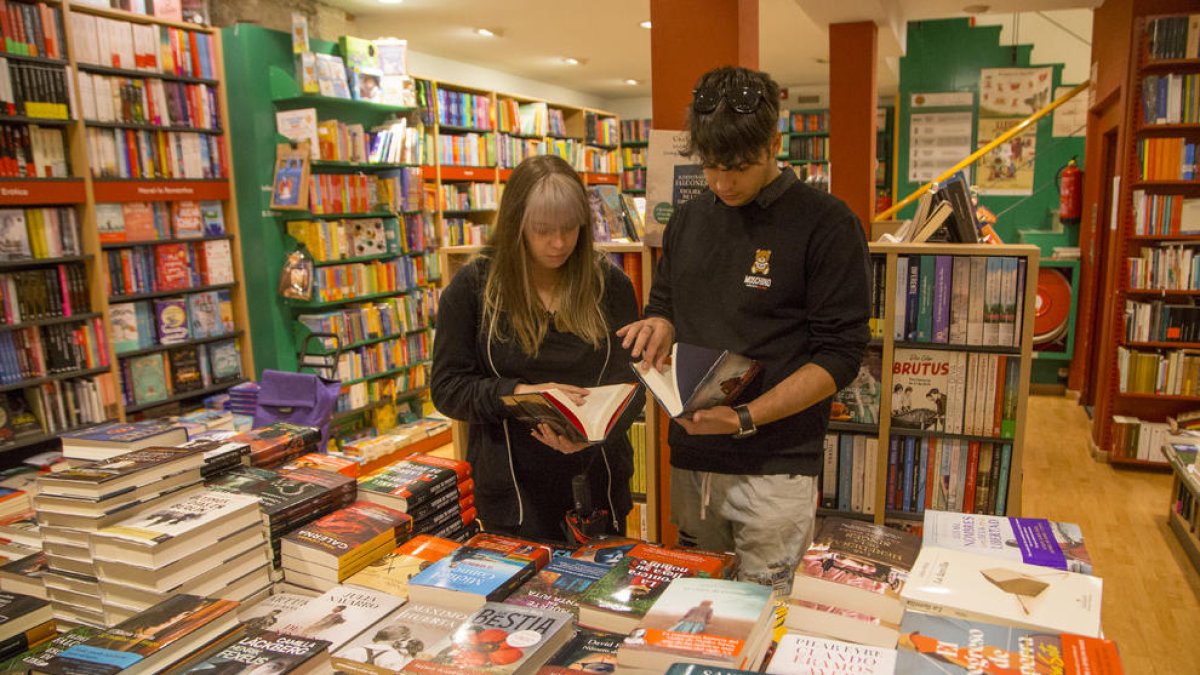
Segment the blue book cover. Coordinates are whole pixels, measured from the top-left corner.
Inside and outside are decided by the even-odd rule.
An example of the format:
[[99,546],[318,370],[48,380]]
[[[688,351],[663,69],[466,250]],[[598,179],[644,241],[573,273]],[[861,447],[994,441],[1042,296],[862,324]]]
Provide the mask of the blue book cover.
[[903,490],[902,501],[898,508],[904,511],[911,511],[912,497],[913,477],[916,448],[916,437],[904,437],[904,460],[903,469],[901,477]]
[[921,256],[910,256],[908,260],[909,266],[905,316],[905,340],[910,341],[916,340],[918,304],[920,277]]
[[149,301],[135,303],[135,313],[138,334],[139,348],[147,348],[157,344],[157,333],[152,309],[150,305]]
[[922,437],[919,455],[919,462],[916,489],[916,501],[914,511],[919,514],[923,513],[925,508],[927,479],[929,467],[930,443],[930,439]]
[[226,228],[224,218],[223,207],[221,201],[200,201],[200,208],[203,224],[203,235],[209,237],[220,236],[226,234]]
[[933,300],[936,271],[936,256],[920,256],[917,320],[915,340],[919,342],[931,342],[933,331]]
[[533,575],[536,566],[531,559],[490,550],[463,546],[411,578],[409,582],[410,599],[419,602],[433,602],[437,595],[428,595],[428,589],[441,589],[477,595],[496,600],[502,599],[515,587]]
[[935,270],[933,290],[932,342],[945,344],[949,342],[950,309],[951,299],[951,282],[953,259],[949,256],[935,256]]
[[592,561],[582,560],[564,556],[554,556],[550,563],[503,602],[510,604],[569,612],[578,617],[579,595],[609,571],[610,566]]
[[174,423],[158,420],[144,420],[142,421],[122,423],[114,422],[74,432],[66,432],[59,434],[60,438],[66,438],[90,441],[98,441],[128,443],[141,441],[171,432],[178,427]]
[[839,438],[838,484],[837,495],[838,510],[849,511],[851,507],[852,475],[853,465],[853,437],[848,434],[843,434]]

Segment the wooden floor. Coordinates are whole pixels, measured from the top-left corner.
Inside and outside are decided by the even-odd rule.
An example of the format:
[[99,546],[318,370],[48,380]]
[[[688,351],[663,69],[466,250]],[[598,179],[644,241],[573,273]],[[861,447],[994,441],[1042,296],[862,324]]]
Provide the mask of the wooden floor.
[[1121,469],[1091,459],[1088,448],[1088,421],[1083,409],[1070,399],[1050,396],[1030,396],[1025,451],[1023,515],[1080,523],[1096,572],[1104,580],[1102,623],[1106,636],[1118,644],[1126,673],[1200,673],[1200,577],[1168,527],[1166,517],[1170,495],[1170,476],[1167,472]]

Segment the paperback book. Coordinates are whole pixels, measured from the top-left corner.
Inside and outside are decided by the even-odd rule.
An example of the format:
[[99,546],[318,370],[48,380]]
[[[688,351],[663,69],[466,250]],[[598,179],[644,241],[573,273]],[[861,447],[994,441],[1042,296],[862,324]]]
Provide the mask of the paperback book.
[[300,608],[281,615],[277,622],[279,632],[294,635],[330,641],[330,650],[336,651],[369,626],[374,624],[405,603],[402,599],[374,590],[341,586],[336,586],[320,596],[312,599]]
[[183,671],[183,675],[224,675],[270,673],[316,673],[323,664],[327,669],[329,660],[328,649],[330,643],[326,641],[249,628],[242,638],[224,649]]
[[445,642],[450,634],[469,617],[468,613],[419,603],[408,603],[365,630],[333,655],[333,664],[339,671],[353,675],[360,674],[390,675],[417,659],[432,659],[436,654],[438,645]]
[[462,546],[409,579],[409,596],[412,601],[453,608],[465,611],[473,611],[488,602],[502,600],[534,574],[537,568],[531,559],[487,549]]
[[786,633],[780,640],[765,670],[768,675],[808,675],[816,673],[855,673],[859,675],[889,675],[893,673],[913,673],[918,671],[897,668],[897,654],[896,649],[868,646],[792,633]]
[[1085,547],[1081,528],[1076,524],[1033,518],[1021,518],[925,510],[923,529],[923,543],[925,547],[937,547],[968,551],[993,557],[1085,574],[1093,573],[1090,557]]
[[[343,580],[373,560],[384,555],[395,547],[397,539],[405,536],[411,531],[412,521],[406,514],[387,507],[363,501],[358,501],[312,522],[286,535],[280,545],[285,568],[289,566],[289,559],[308,561],[337,572],[335,582]],[[382,547],[387,547],[383,552],[375,553]]]
[[374,561],[345,580],[345,584],[379,590],[401,598],[408,598],[408,581],[418,573],[459,548],[462,544],[446,539],[422,534],[413,537],[396,548],[390,553]]
[[626,636],[622,634],[579,628],[573,637],[537,671],[537,675],[572,675],[579,672],[615,672],[617,667],[617,651]]
[[527,673],[547,659],[572,636],[572,619],[570,614],[560,612],[492,603],[487,603],[475,611],[451,633],[434,656],[428,660],[416,660],[407,666],[405,672],[420,673],[443,673],[464,670],[468,672],[509,673]]
[[504,601],[509,604],[565,611],[577,617],[579,612],[579,597],[589,586],[607,573],[609,568],[601,564],[564,556],[558,556]]
[[630,384],[618,384],[589,388],[583,404],[577,404],[561,390],[553,389],[537,392],[502,396],[501,400],[510,413],[519,420],[535,428],[543,424],[572,441],[593,444],[603,442],[618,420],[635,397],[637,386]]
[[661,372],[651,367],[644,371],[636,364],[632,364],[635,373],[671,417],[678,417],[698,410],[732,403],[749,382],[756,376],[760,367],[753,359],[724,350],[714,349],[683,343],[677,343],[672,346],[668,366]]

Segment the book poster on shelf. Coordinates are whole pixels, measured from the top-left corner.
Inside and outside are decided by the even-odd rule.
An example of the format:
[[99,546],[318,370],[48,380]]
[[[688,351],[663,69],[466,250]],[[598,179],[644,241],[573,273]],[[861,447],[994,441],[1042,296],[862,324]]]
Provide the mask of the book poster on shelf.
[[[979,194],[1008,196],[1031,195],[1033,191],[1037,136],[1036,125],[1032,125],[1024,131],[996,147],[979,160],[976,172],[976,186]],[[1023,117],[987,117],[981,116],[978,121],[978,147],[982,147],[1023,121]]]
[[979,109],[981,117],[1025,117],[1033,114],[1049,103],[1053,77],[1052,68],[1014,68],[980,69],[980,98]]
[[308,140],[292,144],[285,143],[277,145],[276,159],[270,207],[276,210],[306,210],[308,204],[311,150]]
[[908,181],[922,183],[933,181],[939,175],[972,152],[973,113],[968,111],[915,113],[911,115],[909,133]]
[[646,194],[645,243],[650,246],[661,246],[664,230],[675,208],[702,192],[706,187],[702,166],[685,153],[690,140],[686,131],[650,130],[646,156]]

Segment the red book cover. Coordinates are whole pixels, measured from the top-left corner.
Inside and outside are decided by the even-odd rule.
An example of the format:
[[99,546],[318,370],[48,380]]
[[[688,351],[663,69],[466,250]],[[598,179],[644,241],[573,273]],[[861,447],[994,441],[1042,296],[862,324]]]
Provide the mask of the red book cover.
[[937,450],[939,443],[939,439],[935,437],[928,438],[927,463],[925,497],[924,507],[927,509],[933,508],[933,498],[937,485],[937,480],[940,475],[940,462],[936,461],[938,457]]
[[553,553],[549,546],[531,541],[487,532],[481,532],[467,541],[465,545],[474,547],[494,550],[507,554],[519,556],[533,560],[538,571],[542,569],[549,563]]
[[[286,535],[283,540],[285,561],[289,555],[310,559],[326,559],[340,567],[357,561],[387,541],[393,542],[387,550],[394,548],[395,542],[411,532],[412,520],[404,513],[388,507],[364,501],[357,501],[346,507],[333,512]],[[299,549],[307,549],[307,553]]]
[[286,462],[293,458],[313,450],[319,442],[320,432],[314,428],[283,422],[277,422],[266,426],[244,432],[232,438],[231,442],[243,443],[251,447],[251,465],[267,468]]
[[975,494],[979,461],[980,445],[979,441],[971,441],[969,445],[964,492],[962,500],[962,513],[972,513],[974,510]]
[[191,287],[192,283],[188,244],[165,244],[154,247],[156,268],[156,291],[187,289]]
[[125,239],[129,241],[153,241],[159,237],[154,224],[154,215],[152,206],[145,202],[131,202],[121,205],[122,214],[125,225]]
[[436,467],[451,469],[457,474],[457,478],[461,482],[471,477],[471,466],[466,460],[458,460],[430,455],[424,454],[418,454],[407,457],[408,460]]

